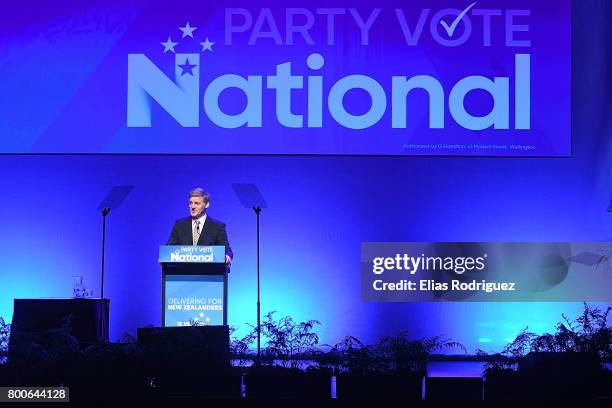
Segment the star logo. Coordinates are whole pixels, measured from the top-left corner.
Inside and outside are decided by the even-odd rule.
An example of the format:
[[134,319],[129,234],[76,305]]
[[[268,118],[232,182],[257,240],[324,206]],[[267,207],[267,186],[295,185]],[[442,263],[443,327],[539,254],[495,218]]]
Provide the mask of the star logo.
[[193,35],[193,31],[194,31],[198,28],[196,27],[191,27],[188,21],[184,27],[179,27],[179,31],[180,29],[183,33],[182,38],[184,38],[188,36],[192,38],[194,38]]
[[216,43],[211,41],[210,41],[208,37],[206,37],[205,41],[199,43],[202,45],[202,49],[201,52],[203,52],[207,50],[212,52],[212,46]]
[[178,66],[182,69],[181,76],[186,75],[184,74],[189,74],[193,76],[193,67],[194,69],[197,65],[190,64],[190,63],[187,57],[185,63],[181,65],[179,64]]
[[171,51],[175,54],[174,45],[175,47],[178,43],[177,42],[173,42],[170,36],[169,36],[167,41],[165,42],[161,42],[160,44],[164,46],[164,53]]

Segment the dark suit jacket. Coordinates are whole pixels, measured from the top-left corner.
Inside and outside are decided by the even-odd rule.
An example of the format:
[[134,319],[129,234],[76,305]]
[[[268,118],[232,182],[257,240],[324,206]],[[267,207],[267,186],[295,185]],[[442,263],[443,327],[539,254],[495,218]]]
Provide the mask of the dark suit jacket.
[[[202,231],[197,244],[200,245],[216,245],[225,246],[227,256],[228,254],[233,260],[233,255],[226,231],[225,224],[219,221],[213,219],[207,215]],[[170,236],[166,245],[193,245],[192,217],[187,217],[177,220],[175,223]]]

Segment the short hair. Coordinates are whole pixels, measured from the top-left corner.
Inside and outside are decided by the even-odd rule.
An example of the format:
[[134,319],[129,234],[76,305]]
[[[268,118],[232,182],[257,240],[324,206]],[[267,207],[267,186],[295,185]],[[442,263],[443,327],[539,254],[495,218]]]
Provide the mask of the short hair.
[[210,195],[201,188],[197,187],[190,191],[189,196],[190,197],[202,197],[205,204],[206,203],[210,202]]

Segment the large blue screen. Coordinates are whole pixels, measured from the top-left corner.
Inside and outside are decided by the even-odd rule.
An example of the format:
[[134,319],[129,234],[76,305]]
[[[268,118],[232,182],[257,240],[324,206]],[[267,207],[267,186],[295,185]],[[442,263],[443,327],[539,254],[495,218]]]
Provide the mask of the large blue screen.
[[561,0],[554,3],[519,0],[485,0],[470,2],[456,0],[380,1],[355,0],[331,7],[327,2],[291,3],[276,1],[207,2],[187,0],[175,8],[160,0],[127,2],[39,2],[34,7],[26,1],[8,7],[0,47],[0,76],[3,80],[2,104],[4,116],[0,122],[0,152],[30,153],[143,153],[419,155],[517,156],[570,156],[570,0]]

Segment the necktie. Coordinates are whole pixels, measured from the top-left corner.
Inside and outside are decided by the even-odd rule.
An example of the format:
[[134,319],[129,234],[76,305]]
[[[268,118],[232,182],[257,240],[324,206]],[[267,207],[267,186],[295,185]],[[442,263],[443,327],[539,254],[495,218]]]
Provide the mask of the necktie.
[[193,245],[197,245],[200,235],[199,229],[200,221],[198,220],[196,220],[194,224],[193,235]]

